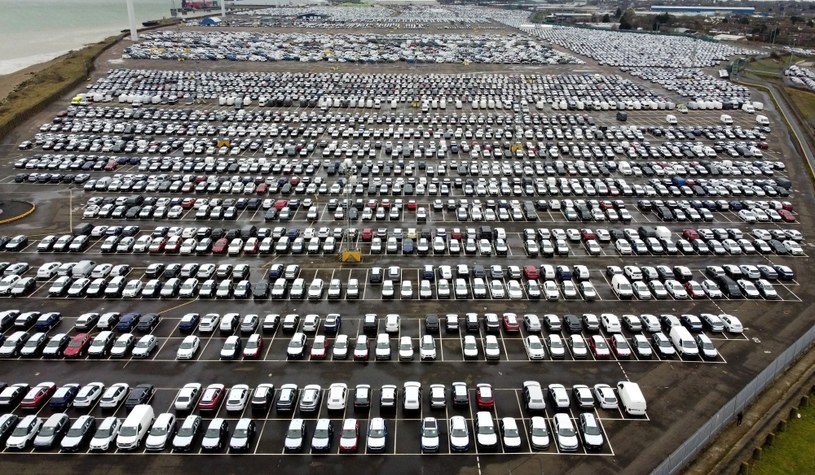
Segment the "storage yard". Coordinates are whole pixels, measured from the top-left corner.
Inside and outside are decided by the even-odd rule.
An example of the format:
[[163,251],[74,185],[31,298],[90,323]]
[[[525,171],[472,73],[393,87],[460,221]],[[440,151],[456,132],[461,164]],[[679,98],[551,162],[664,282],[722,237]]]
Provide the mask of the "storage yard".
[[0,423],[4,470],[26,467],[96,469],[102,456],[111,472],[125,472],[137,455],[143,471],[262,469],[358,471],[479,473],[648,473],[814,322],[808,276],[813,190],[779,114],[764,94],[715,77],[728,59],[756,51],[686,38],[527,25],[526,12],[442,6],[401,8],[276,7],[228,17],[223,27],[188,26],[145,33],[139,43],[124,42],[103,55],[85,86],[50,106],[5,139],[0,177],[5,202],[33,203],[35,213],[2,225],[1,356]]

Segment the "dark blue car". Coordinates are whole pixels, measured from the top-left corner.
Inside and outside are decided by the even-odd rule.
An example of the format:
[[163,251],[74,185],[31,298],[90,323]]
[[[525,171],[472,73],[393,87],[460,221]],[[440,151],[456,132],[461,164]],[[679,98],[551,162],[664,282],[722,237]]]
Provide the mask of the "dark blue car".
[[116,327],[117,331],[123,333],[127,333],[132,332],[137,324],[142,314],[138,313],[133,313],[128,313],[122,316],[119,321]]
[[62,317],[60,312],[48,312],[48,313],[41,315],[37,320],[35,324],[35,329],[38,331],[46,332],[52,329],[60,323]]

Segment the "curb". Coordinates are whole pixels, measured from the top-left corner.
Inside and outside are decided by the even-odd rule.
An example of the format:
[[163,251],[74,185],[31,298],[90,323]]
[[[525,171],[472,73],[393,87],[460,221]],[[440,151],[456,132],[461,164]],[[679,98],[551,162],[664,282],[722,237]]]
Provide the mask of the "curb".
[[13,217],[0,220],[0,225],[10,223],[24,218],[28,216],[33,213],[36,209],[36,205],[32,203],[27,203],[31,205],[31,208],[25,212],[19,215]]

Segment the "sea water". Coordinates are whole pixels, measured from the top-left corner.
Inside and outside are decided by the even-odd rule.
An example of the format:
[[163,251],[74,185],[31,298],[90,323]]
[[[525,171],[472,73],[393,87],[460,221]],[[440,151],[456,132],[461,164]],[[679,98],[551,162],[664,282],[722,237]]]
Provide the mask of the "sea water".
[[[100,41],[129,27],[126,4],[126,0],[0,0],[0,75],[7,74],[53,59],[71,50],[79,49],[86,45]],[[181,0],[133,0],[138,28],[145,21],[170,17],[170,8],[180,8]]]

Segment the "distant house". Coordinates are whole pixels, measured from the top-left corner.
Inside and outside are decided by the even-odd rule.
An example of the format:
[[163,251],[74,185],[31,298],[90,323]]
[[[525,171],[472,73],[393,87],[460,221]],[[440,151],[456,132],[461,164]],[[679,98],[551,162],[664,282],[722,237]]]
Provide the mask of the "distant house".
[[201,20],[199,24],[202,26],[219,26],[221,23],[221,19],[216,17],[206,17]]

